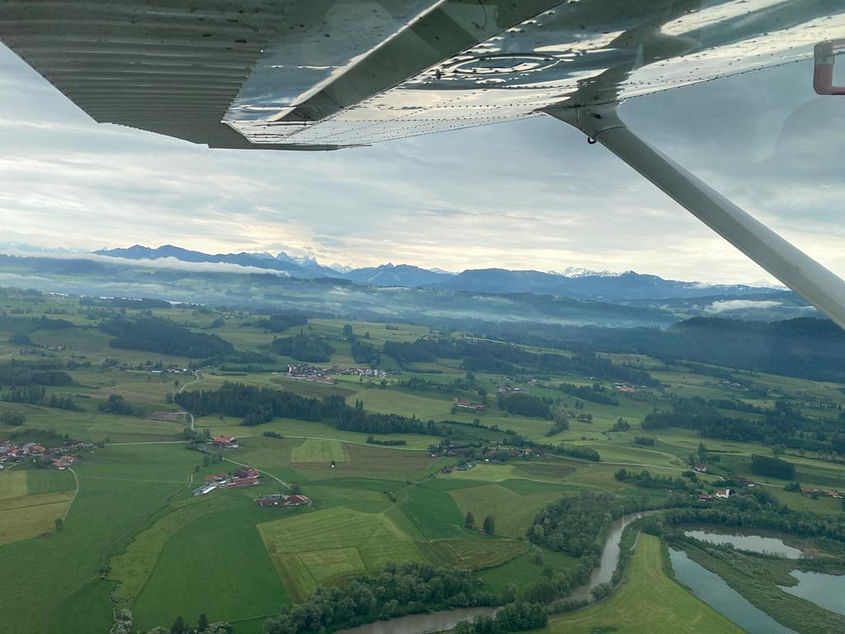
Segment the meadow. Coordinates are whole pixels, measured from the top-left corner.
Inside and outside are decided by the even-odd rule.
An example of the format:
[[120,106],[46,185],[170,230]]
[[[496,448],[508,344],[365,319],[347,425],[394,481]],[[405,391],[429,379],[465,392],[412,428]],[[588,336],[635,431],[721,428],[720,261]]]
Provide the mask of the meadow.
[[602,632],[638,633],[644,631],[643,625],[647,624],[646,630],[658,634],[713,632],[728,634],[743,632],[740,628],[698,599],[668,576],[664,569],[664,556],[660,539],[650,535],[640,534],[630,565],[627,579],[611,597],[587,608],[570,614],[552,618],[543,632],[555,633],[590,634]]
[[[789,508],[837,518],[843,512],[838,500],[785,491],[785,481],[750,473],[750,454],[773,454],[766,443],[704,438],[689,428],[641,429],[642,418],[679,396],[737,400],[763,408],[785,398],[813,420],[835,422],[845,394],[837,384],[758,374],[749,377],[756,391],[725,384],[721,379],[639,355],[605,355],[614,362],[646,369],[663,384],[622,393],[611,379],[559,372],[468,372],[457,358],[402,363],[382,353],[379,378],[338,374],[331,385],[286,377],[289,358],[271,353],[272,338],[302,332],[323,337],[336,349],[330,361],[313,365],[359,367],[343,334],[344,320],[320,318],[281,334],[255,327],[256,315],[183,306],[150,311],[200,333],[215,333],[258,362],[209,362],[156,352],[116,348],[75,298],[49,298],[39,302],[0,296],[0,309],[69,320],[73,327],[30,332],[31,347],[9,344],[12,331],[0,331],[0,359],[62,365],[73,379],[69,384],[46,387],[46,395],[71,399],[75,409],[59,409],[46,402],[0,402],[0,411],[24,415],[24,425],[0,423],[0,439],[55,443],[74,438],[90,443],[73,467],[80,483],[76,499],[74,474],[22,464],[0,471],[0,592],[5,612],[20,633],[108,631],[114,606],[130,608],[138,628],[169,627],[177,615],[195,623],[200,614],[232,623],[237,634],[260,634],[264,619],[306,598],[314,589],[341,585],[354,576],[378,573],[386,564],[416,561],[473,571],[490,592],[503,593],[512,582],[526,588],[552,571],[576,567],[578,558],[530,544],[525,536],[538,512],[548,503],[580,491],[609,491],[621,497],[660,505],[671,497],[663,488],[643,489],[614,477],[619,468],[675,478],[690,469],[690,457],[705,442],[711,473],[697,475],[704,489],[724,475],[754,478]],[[658,539],[641,534],[625,583],[609,598],[584,610],[552,619],[548,631],[735,631],[730,624],[666,576]],[[340,397],[369,411],[441,422],[439,433],[377,433],[338,429],[335,422],[280,418],[245,427],[241,418],[214,412],[191,420],[172,400],[182,390],[216,390],[229,380],[317,398]],[[781,457],[794,463],[801,485],[845,488],[845,466],[818,451],[787,449]],[[351,322],[357,337],[380,350],[385,343],[409,343],[438,333],[422,325]],[[512,413],[498,403],[498,389],[504,385],[546,401],[554,411],[569,411],[568,428],[555,431],[552,418]],[[208,474],[233,471],[245,464],[262,470],[261,486],[191,495]],[[260,508],[254,500],[267,493],[289,493],[294,486],[312,501],[303,508]],[[586,461],[542,451],[521,455],[519,447],[560,444],[597,450],[601,461]],[[239,449],[189,451],[188,436],[236,436]],[[597,388],[610,402],[583,401],[557,388],[561,383]],[[132,414],[101,411],[109,396],[120,394],[131,407]],[[573,352],[517,345],[526,352],[572,358]],[[456,410],[454,400],[487,403],[484,412]],[[478,530],[488,515],[496,524],[492,536]],[[631,424],[627,431],[612,430],[619,418]],[[636,445],[639,436],[649,436],[654,445]],[[470,512],[476,526],[465,525]]]

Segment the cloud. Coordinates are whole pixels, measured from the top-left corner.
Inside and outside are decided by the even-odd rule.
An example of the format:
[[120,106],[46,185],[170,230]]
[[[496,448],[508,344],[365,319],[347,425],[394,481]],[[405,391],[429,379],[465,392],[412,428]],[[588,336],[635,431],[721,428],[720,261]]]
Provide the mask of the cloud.
[[[93,122],[7,50],[0,47],[0,142],[6,150],[0,161],[0,214],[8,239],[57,248],[89,249],[143,243],[151,246],[167,243],[209,252],[284,251],[353,266],[368,266],[390,261],[454,270],[495,266],[558,271],[574,265],[601,270],[638,270],[670,278],[719,282],[748,282],[772,278],[600,146],[587,145],[582,134],[550,118],[535,118],[513,123],[402,140],[372,147],[329,153],[212,150],[162,136]],[[841,200],[845,197],[843,141],[830,131],[842,128],[831,101],[814,101],[808,86],[811,65],[796,65],[631,100],[620,109],[631,128],[717,187],[836,272],[845,273]]]
[[27,245],[23,249],[17,245],[5,248],[0,244],[0,253],[30,257],[38,257],[65,260],[71,258],[77,260],[86,260],[122,266],[162,270],[178,270],[202,273],[227,273],[272,275],[280,277],[289,277],[289,272],[224,262],[188,262],[171,257],[166,257],[154,259],[131,259],[106,256],[90,253],[81,253],[47,249],[41,250]]
[[768,309],[783,306],[782,302],[767,300],[749,300],[738,299],[734,300],[727,300],[717,301],[705,308],[705,312],[712,314],[716,314],[738,310],[757,309]]

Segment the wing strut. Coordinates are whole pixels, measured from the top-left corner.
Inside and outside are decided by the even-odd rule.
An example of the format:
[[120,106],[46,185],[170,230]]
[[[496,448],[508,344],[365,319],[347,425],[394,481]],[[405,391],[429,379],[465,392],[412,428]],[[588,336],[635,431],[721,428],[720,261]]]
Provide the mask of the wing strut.
[[631,132],[618,116],[615,105],[604,106],[554,107],[543,110],[548,114],[577,128],[587,134],[590,142],[599,142],[767,271],[823,312],[841,327],[845,328],[845,282],[840,278],[785,240],[725,197]]

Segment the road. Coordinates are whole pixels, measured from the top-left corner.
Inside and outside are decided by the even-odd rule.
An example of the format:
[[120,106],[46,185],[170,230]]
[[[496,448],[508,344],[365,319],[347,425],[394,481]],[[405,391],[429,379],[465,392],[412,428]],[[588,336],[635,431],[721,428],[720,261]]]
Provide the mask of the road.
[[[181,385],[177,392],[178,393],[182,393],[185,388],[189,385],[195,383],[201,379],[200,371],[194,371],[194,376],[193,380]],[[189,418],[190,431],[194,432],[195,418],[192,413],[186,411],[186,413]]]
[[74,493],[62,517],[62,523],[66,520],[68,514],[78,494],[80,486],[79,478],[77,474],[72,467],[68,467],[68,469],[72,474],[75,480],[75,488]]

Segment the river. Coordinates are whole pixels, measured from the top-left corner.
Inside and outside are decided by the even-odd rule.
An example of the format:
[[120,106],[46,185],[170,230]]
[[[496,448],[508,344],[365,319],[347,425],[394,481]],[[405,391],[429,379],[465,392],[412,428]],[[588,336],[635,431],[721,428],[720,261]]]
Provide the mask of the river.
[[[427,634],[450,630],[460,621],[472,619],[474,616],[495,614],[496,608],[484,607],[480,608],[465,608],[406,616],[386,621],[380,621],[340,631],[336,634]],[[625,515],[612,523],[608,531],[599,566],[592,573],[589,582],[575,589],[567,598],[591,601],[591,590],[600,584],[611,580],[619,559],[619,545],[624,528],[634,520],[657,511],[648,511]]]
[[380,621],[348,629],[338,631],[336,634],[427,634],[446,631],[452,629],[458,622],[471,619],[477,616],[495,614],[496,609],[488,607],[464,608],[421,614],[410,615],[385,621]]
[[610,582],[618,564],[621,537],[625,527],[633,521],[656,511],[649,511],[625,515],[611,523],[602,553],[599,567],[594,569],[587,583],[575,589],[567,598],[585,601],[591,601],[593,597],[591,593],[594,588],[600,584]]

